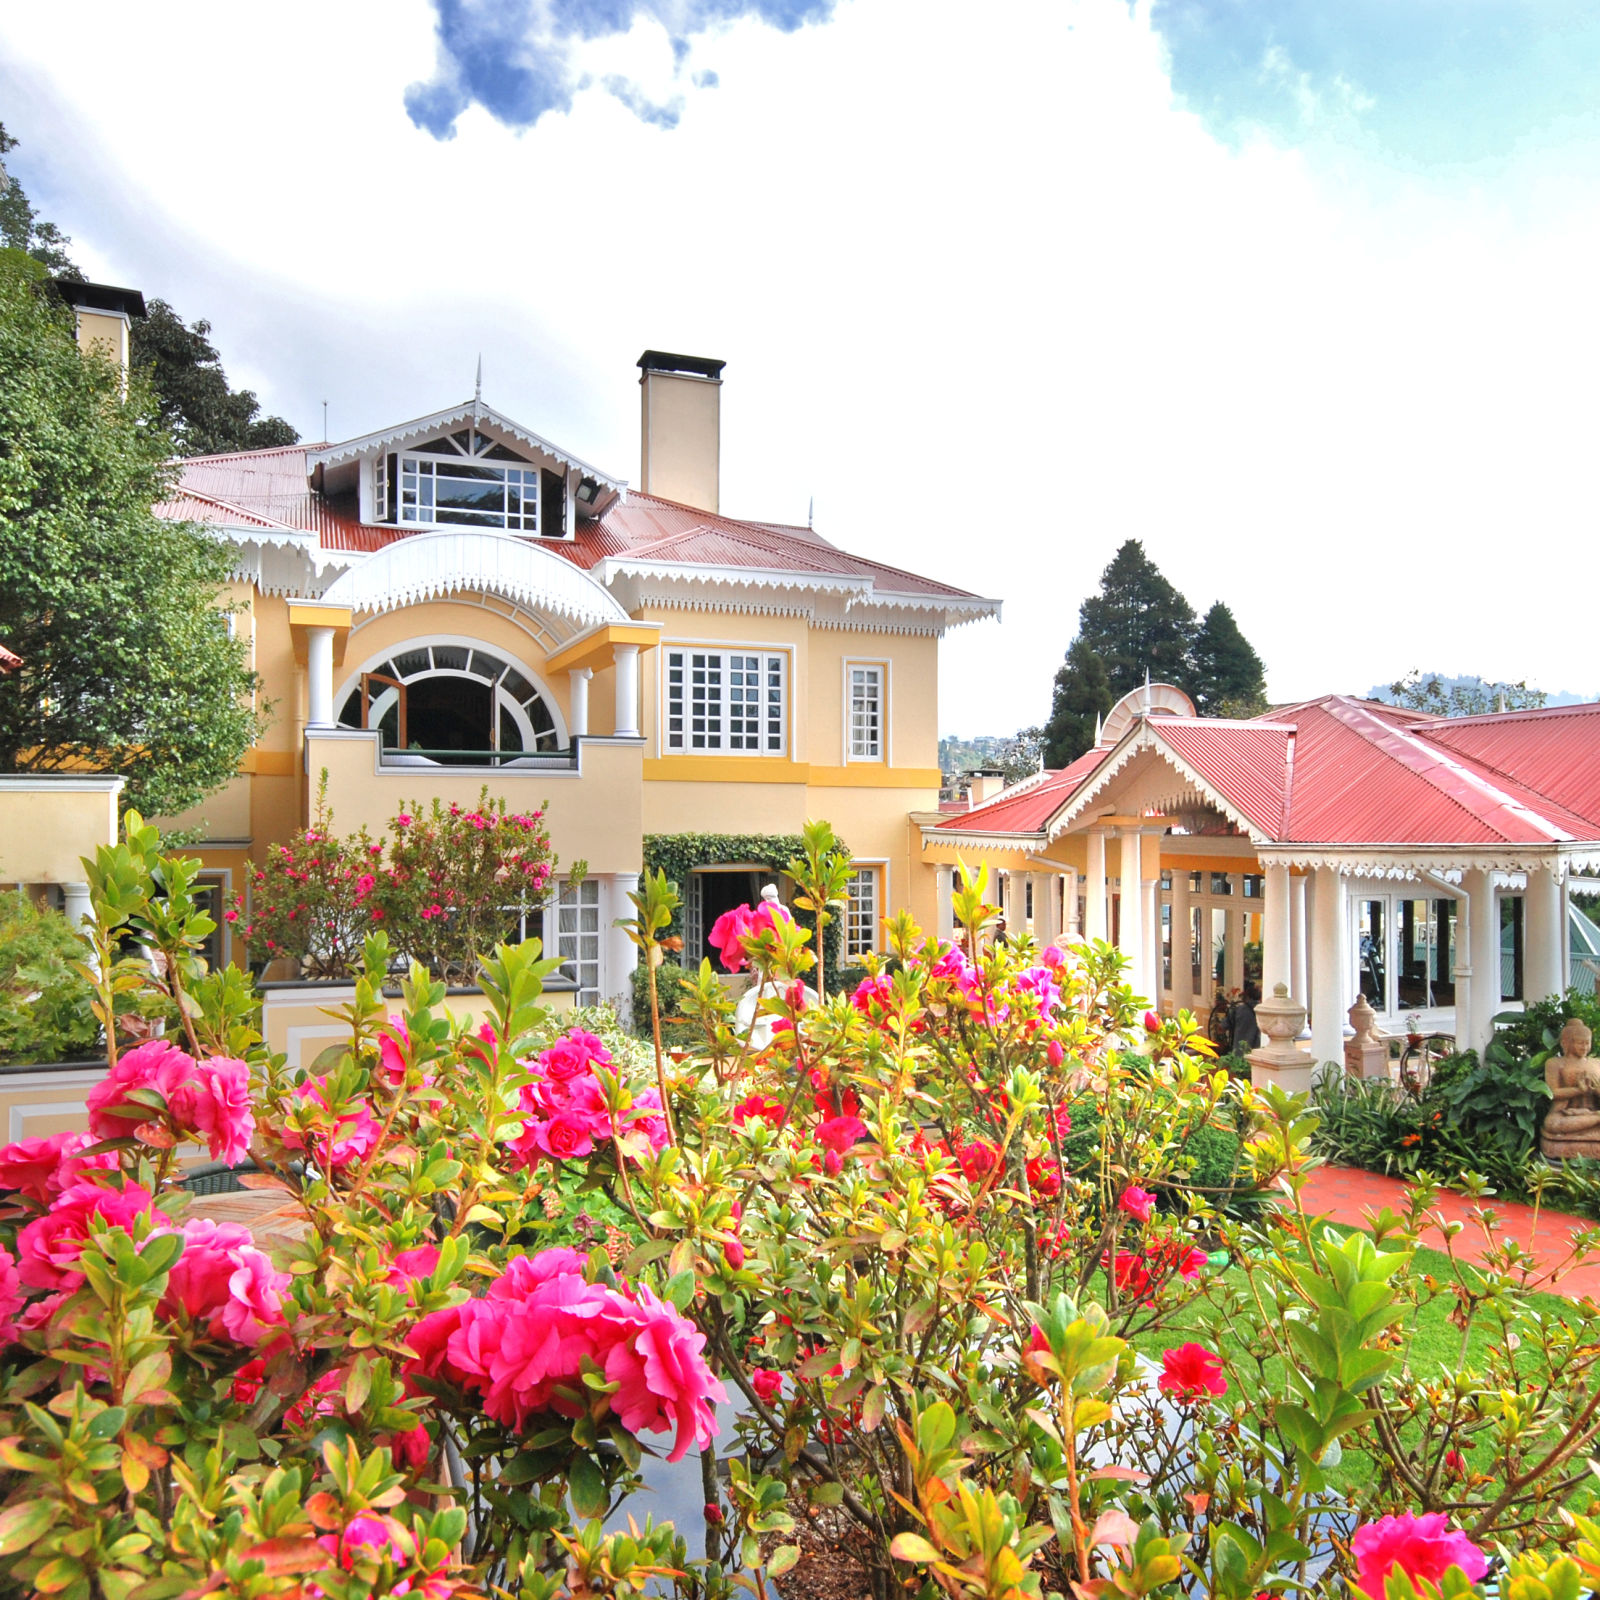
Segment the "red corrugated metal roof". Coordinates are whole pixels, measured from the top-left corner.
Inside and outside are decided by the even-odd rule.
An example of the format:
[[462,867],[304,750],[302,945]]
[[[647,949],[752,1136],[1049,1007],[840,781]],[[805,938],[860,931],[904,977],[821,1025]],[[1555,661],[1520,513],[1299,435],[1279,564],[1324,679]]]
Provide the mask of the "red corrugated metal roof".
[[[1280,842],[1367,845],[1398,844],[1547,844],[1565,839],[1600,840],[1600,705],[1478,719],[1444,720],[1338,695],[1283,708],[1250,722],[1165,717],[1149,719],[1148,730],[1263,836]],[[1037,787],[938,825],[954,832],[1041,832],[1107,753],[1095,750]]]
[[1105,757],[1106,751],[1094,748],[1066,767],[1050,772],[1038,782],[1008,794],[1002,794],[984,805],[951,817],[936,826],[941,829],[980,833],[1041,833],[1049,820],[1066,802],[1074,791]]
[[[729,518],[645,494],[633,493],[613,505],[599,522],[580,520],[573,539],[544,545],[586,570],[609,557],[631,556],[686,565],[775,570],[807,575],[868,577],[877,592],[954,599],[976,599],[970,592],[838,550],[813,529]],[[177,491],[162,514],[232,526],[265,523],[316,533],[325,550],[369,553],[410,535],[402,528],[361,523],[355,496],[328,497],[308,488],[306,453],[324,446],[303,444],[193,458],[184,461]]]
[[22,658],[3,646],[0,646],[0,672],[8,673],[15,670],[23,664]]

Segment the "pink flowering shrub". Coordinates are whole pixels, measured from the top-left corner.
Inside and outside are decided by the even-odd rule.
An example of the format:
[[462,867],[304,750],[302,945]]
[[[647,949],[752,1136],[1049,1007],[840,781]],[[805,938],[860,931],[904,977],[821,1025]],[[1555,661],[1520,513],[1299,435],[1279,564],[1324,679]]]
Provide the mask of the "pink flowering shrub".
[[290,959],[312,977],[346,978],[360,966],[363,939],[381,928],[397,952],[452,980],[470,979],[477,956],[509,937],[522,911],[536,909],[547,897],[555,865],[541,807],[527,812],[510,811],[484,789],[477,806],[406,803],[391,821],[385,840],[375,841],[364,831],[343,839],[333,831],[333,816],[321,794],[312,825],[286,844],[274,846],[252,873],[249,889],[224,913],[246,940],[254,960]]
[[[130,1600],[189,1594],[331,1600],[500,1593],[550,1600],[674,1593],[676,1600],[732,1600],[807,1559],[785,1536],[803,1516],[864,1594],[970,1600],[1286,1595],[1461,1596],[1486,1581],[1487,1551],[1521,1541],[1499,1593],[1575,1596],[1600,1583],[1600,1529],[1583,1517],[1587,1456],[1600,1456],[1592,1387],[1600,1317],[1576,1301],[1558,1318],[1529,1298],[1530,1272],[1484,1210],[1478,1264],[1415,1270],[1430,1190],[1368,1232],[1324,1227],[1306,1213],[1306,1102],[1234,1082],[1217,1068],[1191,1017],[1159,1018],[1123,985],[1116,951],[991,941],[981,872],[956,894],[956,936],[935,939],[902,914],[852,992],[825,996],[806,927],[771,911],[718,944],[751,969],[761,1030],[746,1032],[709,964],[692,988],[704,1049],[648,1064],[604,1022],[572,1027],[539,1004],[547,963],[533,942],[487,955],[480,970],[485,1018],[452,1015],[441,979],[415,964],[394,1001],[388,940],[367,942],[342,1040],[293,1070],[263,1046],[241,976],[204,972],[183,861],[151,857],[139,823],[94,865],[96,990],[113,1042],[89,1131],[0,1148],[0,1568],[17,1591]],[[182,1188],[179,1144],[250,1145],[262,1213],[250,1227]],[[828,930],[849,865],[814,823],[792,872],[796,905]],[[703,1528],[640,1527],[646,1454],[707,1504]],[[1462,1332],[1461,1357],[1446,1378],[1413,1367],[1406,1331],[1437,1300]],[[651,963],[673,918],[669,884],[649,876],[630,933]],[[136,988],[151,995],[163,1036],[124,1038],[116,999]],[[1224,1132],[1240,1141],[1236,1168],[1202,1183],[1195,1143]],[[159,955],[146,971],[117,941],[133,925]]]

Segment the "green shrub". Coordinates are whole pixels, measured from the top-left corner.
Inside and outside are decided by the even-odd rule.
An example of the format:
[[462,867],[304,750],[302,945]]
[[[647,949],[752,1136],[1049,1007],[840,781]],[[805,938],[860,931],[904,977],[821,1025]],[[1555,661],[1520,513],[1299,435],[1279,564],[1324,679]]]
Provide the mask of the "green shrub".
[[20,891],[0,898],[0,1061],[13,1064],[85,1059],[95,1053],[100,1030],[91,1008],[92,990],[73,968],[85,953],[67,917],[52,909],[39,907]]
[[[1243,1146],[1241,1137],[1230,1129],[1208,1125],[1194,1129],[1174,1170],[1172,1189],[1179,1192],[1191,1188],[1209,1196],[1213,1204],[1236,1182]],[[1061,1141],[1062,1162],[1068,1172],[1083,1173],[1092,1165],[1102,1141],[1102,1117],[1094,1099],[1084,1095],[1070,1105],[1071,1130]],[[1176,1197],[1163,1194],[1162,1201],[1169,1204]]]

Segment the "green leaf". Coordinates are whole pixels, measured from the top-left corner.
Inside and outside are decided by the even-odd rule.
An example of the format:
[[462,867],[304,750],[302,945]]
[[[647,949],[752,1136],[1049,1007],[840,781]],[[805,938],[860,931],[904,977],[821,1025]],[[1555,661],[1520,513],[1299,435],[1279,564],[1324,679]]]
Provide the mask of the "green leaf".
[[778,1577],[793,1568],[798,1561],[801,1553],[799,1547],[791,1544],[777,1547],[772,1553],[767,1563],[767,1571],[770,1577]]
[[57,1503],[50,1499],[34,1498],[0,1513],[0,1555],[9,1555],[28,1548],[52,1526]]
[[569,1478],[569,1490],[574,1509],[581,1517],[592,1518],[601,1516],[607,1508],[609,1496],[600,1470],[589,1456],[580,1454],[575,1460]]
[[695,1273],[691,1270],[678,1272],[668,1280],[663,1292],[663,1297],[680,1311],[685,1311],[694,1299],[696,1283]]
[[940,1560],[938,1551],[921,1535],[911,1532],[902,1532],[895,1537],[890,1546],[890,1554],[897,1560],[924,1565],[936,1563]]

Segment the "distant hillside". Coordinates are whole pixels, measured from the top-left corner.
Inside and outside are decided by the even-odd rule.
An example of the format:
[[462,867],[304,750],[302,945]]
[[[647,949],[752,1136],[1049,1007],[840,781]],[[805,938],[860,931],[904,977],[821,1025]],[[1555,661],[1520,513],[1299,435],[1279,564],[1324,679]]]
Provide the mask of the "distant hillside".
[[1007,749],[1015,740],[1015,735],[1000,736],[978,736],[966,739],[954,736],[941,738],[939,742],[939,764],[941,772],[948,776],[980,767],[1001,764]]

